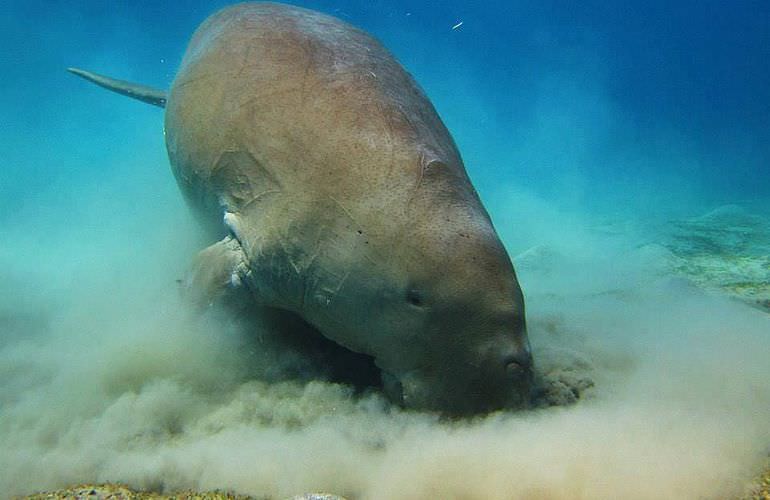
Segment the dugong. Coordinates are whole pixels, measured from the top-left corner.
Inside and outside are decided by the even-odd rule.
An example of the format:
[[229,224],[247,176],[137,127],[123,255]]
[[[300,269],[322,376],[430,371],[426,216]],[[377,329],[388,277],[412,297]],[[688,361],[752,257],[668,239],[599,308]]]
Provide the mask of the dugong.
[[169,93],[71,68],[72,72],[114,91],[165,108],[165,137],[172,170],[186,200],[216,242],[198,255],[191,284],[210,299],[240,289],[255,306],[280,310],[297,316],[340,347],[372,357],[381,372],[386,393],[406,407],[458,416],[525,407],[530,397],[533,366],[526,328],[523,296],[510,259],[468,177],[456,145],[425,93],[385,47],[366,33],[334,17],[288,5],[258,2],[233,5],[210,16],[194,33]]

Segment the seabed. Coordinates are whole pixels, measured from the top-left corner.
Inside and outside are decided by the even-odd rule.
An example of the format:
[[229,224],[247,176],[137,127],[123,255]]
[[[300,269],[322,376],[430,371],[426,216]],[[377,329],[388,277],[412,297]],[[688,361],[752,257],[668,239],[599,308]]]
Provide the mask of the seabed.
[[[722,293],[770,313],[770,222],[736,205],[727,205],[699,217],[670,221],[653,230],[657,241],[649,244],[664,261],[665,272],[677,275],[698,287],[711,292]],[[136,491],[126,486],[113,484],[92,485],[85,484],[71,488],[35,494],[24,498],[28,500],[81,499],[150,500],[255,500],[269,497],[254,497],[225,492],[195,492],[189,491],[166,494]],[[770,456],[763,473],[747,486],[741,500],[770,500]],[[339,496],[323,493],[308,493],[292,497],[291,500],[345,500]]]

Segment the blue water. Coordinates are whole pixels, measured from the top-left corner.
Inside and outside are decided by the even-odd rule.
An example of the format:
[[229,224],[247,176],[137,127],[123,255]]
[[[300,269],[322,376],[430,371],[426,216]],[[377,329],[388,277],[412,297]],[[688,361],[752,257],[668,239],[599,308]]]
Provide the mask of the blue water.
[[[770,188],[770,5],[759,0],[724,3],[719,1],[691,2],[488,2],[481,6],[468,2],[425,3],[380,1],[364,2],[322,1],[297,4],[332,13],[373,33],[391,49],[425,88],[458,142],[471,175],[483,194],[502,182],[515,182],[555,199],[566,189],[577,207],[624,204],[641,210],[684,200],[722,203],[735,199],[768,199]],[[181,9],[171,2],[55,2],[9,2],[1,16],[4,68],[0,94],[6,167],[0,173],[2,217],[8,217],[23,198],[63,176],[93,177],[95,156],[120,146],[110,139],[119,136],[123,145],[142,139],[136,128],[159,131],[160,113],[89,87],[64,72],[66,66],[78,66],[160,87],[168,88],[189,36],[202,19],[227,2],[189,1]],[[154,141],[137,147],[157,147]]]
[[[191,34],[201,21],[228,2],[85,1],[81,2],[9,1],[0,8],[0,436],[0,496],[84,482],[122,481],[140,489],[225,488],[245,493],[287,495],[317,488],[375,498],[465,496],[483,498],[541,494],[554,498],[700,498],[715,491],[735,492],[738,483],[755,472],[768,447],[770,324],[766,312],[706,291],[680,276],[648,281],[677,248],[659,249],[666,236],[647,226],[701,216],[723,205],[739,205],[752,221],[770,221],[770,4],[766,1],[489,2],[311,1],[293,3],[337,16],[380,38],[422,85],[456,140],[470,176],[516,262],[529,308],[530,336],[544,354],[555,345],[570,348],[568,375],[590,364],[597,388],[595,399],[570,411],[486,422],[460,429],[447,428],[426,417],[383,410],[379,399],[357,404],[341,389],[323,385],[309,389],[255,387],[241,343],[224,327],[194,324],[177,309],[175,284],[202,243],[170,173],[163,140],[163,111],[105,91],[65,72],[70,65],[160,88],[169,87]],[[727,234],[755,250],[713,261],[710,254],[679,266],[722,275],[720,265],[769,290],[768,226],[735,224],[728,217],[684,236],[697,251]],[[294,435],[279,430],[294,425],[309,430]]]

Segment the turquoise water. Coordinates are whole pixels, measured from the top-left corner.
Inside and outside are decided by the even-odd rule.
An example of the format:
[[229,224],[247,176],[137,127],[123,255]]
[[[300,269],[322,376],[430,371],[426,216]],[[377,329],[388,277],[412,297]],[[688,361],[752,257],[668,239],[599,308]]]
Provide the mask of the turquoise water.
[[[770,181],[763,171],[770,161],[770,88],[768,8],[764,2],[740,1],[725,7],[721,2],[625,2],[614,6],[595,1],[576,7],[559,2],[491,3],[481,7],[465,2],[442,2],[440,6],[381,1],[299,4],[332,13],[375,34],[391,49],[428,92],[458,142],[474,181],[482,193],[493,191],[500,182],[515,182],[553,199],[567,191],[577,208],[623,204],[638,211],[687,202],[724,203],[738,199],[766,200],[770,193]],[[81,158],[97,154],[98,149],[75,144],[87,136],[92,141],[119,136],[127,149],[141,138],[128,126],[157,131],[159,113],[88,87],[62,71],[66,66],[78,66],[163,88],[169,86],[189,36],[204,17],[227,3],[192,1],[181,10],[170,3],[141,2],[53,4],[45,2],[11,2],[2,17],[7,65],[3,80],[2,107],[7,116],[5,137],[10,143],[8,163],[19,167],[2,171],[4,209],[22,186],[42,188],[49,178],[81,172],[88,179],[94,171]],[[141,142],[141,152],[152,146]]]
[[580,399],[571,406],[450,425],[389,407],[376,393],[357,398],[345,388],[326,383],[263,385],[260,377],[291,361],[255,344],[244,326],[226,317],[199,318],[186,312],[176,287],[194,255],[205,243],[170,174],[163,139],[163,111],[104,91],[65,72],[69,65],[167,89],[193,29],[225,2],[74,2],[70,4],[32,1],[6,4],[0,18],[4,67],[0,81],[1,143],[5,156],[0,183],[0,490],[16,494],[86,482],[113,481],[156,490],[223,488],[254,495],[283,495],[324,489],[363,498],[530,498],[698,498],[734,494],[758,468],[770,445],[770,239],[770,6],[765,2],[581,2],[439,3],[318,1],[297,4],[341,17],[378,37],[423,86],[458,143],[468,171],[517,267],[528,305],[528,319],[537,362],[554,387],[581,387]]

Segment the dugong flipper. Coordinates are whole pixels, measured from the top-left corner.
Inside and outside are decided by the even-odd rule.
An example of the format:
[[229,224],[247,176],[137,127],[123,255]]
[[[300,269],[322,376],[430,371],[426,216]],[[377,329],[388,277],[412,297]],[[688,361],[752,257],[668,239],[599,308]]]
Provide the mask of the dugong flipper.
[[201,251],[195,259],[187,280],[186,287],[193,297],[193,301],[202,306],[207,306],[221,298],[226,292],[242,290],[248,274],[248,260],[238,241],[230,235]]
[[338,19],[305,9],[276,3],[256,2],[233,5],[210,16],[195,32],[167,97],[164,92],[83,72],[77,73],[105,87],[165,108],[166,143],[173,172],[187,202],[210,233],[213,245],[199,254],[192,282],[205,301],[234,289],[246,290],[253,304],[286,319],[296,317],[344,350],[371,358],[381,372],[387,391],[408,407],[461,415],[526,406],[530,396],[532,360],[527,336],[523,296],[510,260],[468,176],[454,141],[422,89],[381,44],[366,33]]

